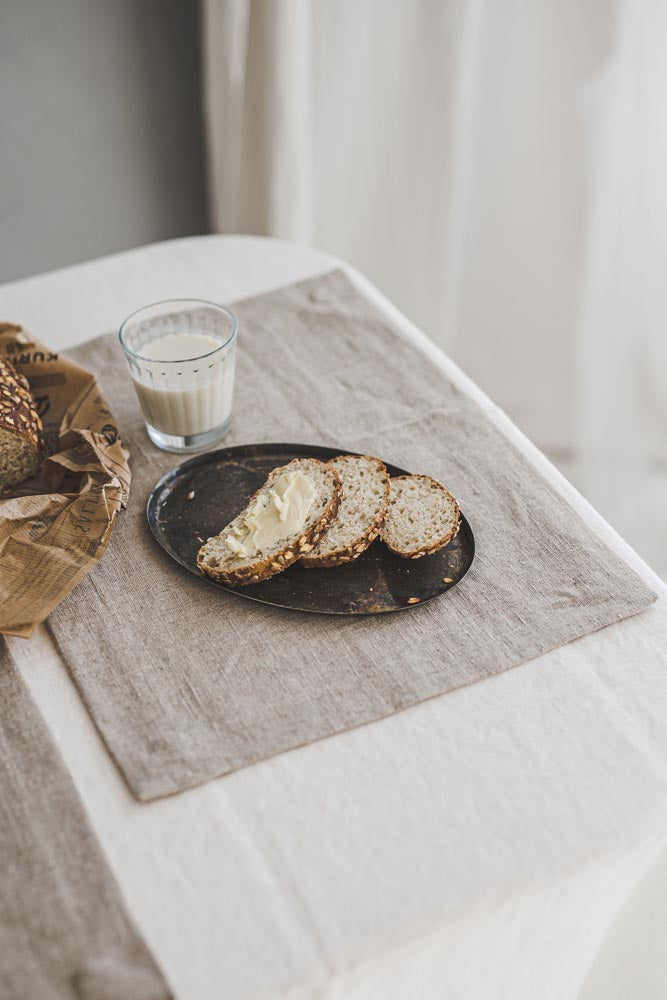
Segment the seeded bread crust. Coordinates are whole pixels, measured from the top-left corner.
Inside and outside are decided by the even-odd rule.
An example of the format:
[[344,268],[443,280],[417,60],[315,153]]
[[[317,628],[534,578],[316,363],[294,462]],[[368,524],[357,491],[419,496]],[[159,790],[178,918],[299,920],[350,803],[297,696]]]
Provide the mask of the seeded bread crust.
[[[390,495],[390,482],[386,468],[380,459],[370,456],[361,456],[370,462],[374,463],[378,471],[384,474],[386,478],[384,502],[371,524],[347,546],[343,546],[325,555],[317,556],[310,554],[301,558],[301,564],[306,568],[331,568],[352,561],[362,554],[379,535],[388,510]],[[340,456],[336,459],[332,459],[328,464],[347,458],[353,458],[357,456]]]
[[389,522],[389,511],[382,530],[382,539],[389,549],[403,558],[410,559],[418,559],[436,552],[445,547],[456,535],[460,527],[460,508],[455,498],[440,482],[429,476],[423,475],[392,477],[391,482],[399,480],[422,480],[426,482],[432,487],[437,487],[446,495],[453,505],[454,509],[454,525],[433,543],[414,549],[406,550],[399,547],[391,542],[388,538],[388,534],[391,529]]
[[[207,565],[205,561],[208,542],[201,546],[197,558],[197,565],[204,574],[217,581],[232,586],[242,586],[259,583],[285,570],[309,551],[313,544],[317,542],[335,518],[342,498],[342,486],[340,478],[334,469],[316,459],[309,459],[328,471],[332,478],[332,496],[320,517],[305,531],[282,548],[254,562],[234,570]],[[295,458],[279,471],[289,471],[291,466],[303,461]],[[264,488],[265,484],[249,499],[247,507],[252,504]],[[268,479],[278,471],[273,470]]]
[[37,472],[43,456],[42,423],[35,406],[35,402],[26,378],[14,368],[8,360],[0,357],[0,428],[2,432],[0,444],[0,490],[9,488],[29,478]]

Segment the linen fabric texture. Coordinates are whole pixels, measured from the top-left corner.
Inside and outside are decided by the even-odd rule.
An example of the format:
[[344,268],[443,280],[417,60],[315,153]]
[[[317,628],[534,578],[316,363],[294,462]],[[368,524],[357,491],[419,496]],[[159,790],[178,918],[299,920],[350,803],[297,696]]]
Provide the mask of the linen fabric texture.
[[170,794],[282,752],[398,712],[424,700],[485,679],[645,608],[656,598],[651,590],[596,534],[495,425],[487,412],[386,318],[341,271],[336,271],[235,304],[240,326],[234,417],[225,445],[275,440],[318,444],[371,454],[417,473],[433,474],[456,496],[475,533],[477,558],[463,582],[439,599],[398,614],[363,618],[324,617],[284,611],[240,599],[191,576],[161,551],[148,530],[144,508],[151,488],[176,461],[151,445],[115,336],[107,335],[72,351],[76,360],[98,374],[131,453],[133,484],[127,511],[119,518],[105,559],[48,618],[49,627],[102,736],[134,795],[144,800]]
[[121,996],[138,1000],[168,1000],[172,996],[143,941],[127,913],[116,884],[87,819],[75,787],[22,678],[13,665],[4,640],[0,637],[0,880],[0,996],[9,1000],[118,1000]]

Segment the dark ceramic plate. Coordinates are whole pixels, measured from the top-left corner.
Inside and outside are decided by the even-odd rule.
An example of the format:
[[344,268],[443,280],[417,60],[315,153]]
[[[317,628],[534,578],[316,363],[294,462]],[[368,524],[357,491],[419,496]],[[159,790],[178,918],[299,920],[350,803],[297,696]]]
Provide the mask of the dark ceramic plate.
[[[437,553],[417,560],[407,560],[394,555],[377,539],[356,561],[331,569],[305,569],[297,563],[284,572],[258,584],[231,588],[208,579],[211,585],[261,603],[307,612],[354,615],[390,612],[417,606],[449,590],[463,578],[474,558],[474,537],[467,520],[462,516],[461,527],[455,539]],[[147,504],[148,521],[155,538],[171,557],[196,576],[203,576],[196,564],[196,556],[202,541],[215,534],[242,509],[253,492],[260,487],[272,469],[297,457],[314,457],[325,461],[345,451],[308,445],[268,443],[225,448],[192,458],[162,477],[153,490]],[[393,476],[406,474],[404,470],[388,464],[387,469]],[[193,490],[194,499],[186,499]]]

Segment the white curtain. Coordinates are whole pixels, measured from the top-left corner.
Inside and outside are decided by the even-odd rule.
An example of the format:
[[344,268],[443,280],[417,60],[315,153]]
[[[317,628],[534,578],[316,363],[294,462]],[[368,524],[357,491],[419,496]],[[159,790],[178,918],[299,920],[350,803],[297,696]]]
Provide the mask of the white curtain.
[[667,569],[667,408],[667,5],[661,0],[335,0],[204,0],[204,55],[211,225],[215,231],[261,233],[312,244],[349,260],[373,280],[474,378],[563,469],[659,570]]

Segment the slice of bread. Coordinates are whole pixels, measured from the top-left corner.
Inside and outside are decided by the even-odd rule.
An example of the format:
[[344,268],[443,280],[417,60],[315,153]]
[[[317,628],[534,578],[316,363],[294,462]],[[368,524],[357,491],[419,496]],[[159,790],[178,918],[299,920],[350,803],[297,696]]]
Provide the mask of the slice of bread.
[[382,529],[382,539],[391,550],[403,558],[416,559],[435,552],[447,545],[457,533],[460,525],[460,512],[456,500],[436,479],[422,475],[396,477],[390,480],[391,493],[388,512]]
[[332,567],[354,560],[365,550],[378,535],[387,511],[389,499],[389,476],[383,463],[375,457],[346,455],[333,458],[329,463],[337,472],[343,484],[343,498],[336,517],[327,531],[309,553],[300,560],[305,568]]
[[33,476],[37,472],[43,457],[42,424],[27,380],[9,361],[0,357],[0,490],[10,488]]
[[[258,583],[286,569],[312,548],[335,517],[342,497],[341,480],[333,467],[316,459],[304,458],[293,460],[286,465],[273,469],[264,485],[253,495],[245,508],[217,536],[209,538],[199,551],[196,563],[204,573],[214,579],[230,585],[244,585]],[[225,541],[245,526],[245,516],[256,501],[265,498],[268,506],[272,486],[282,474],[300,472],[311,480],[315,490],[315,497],[307,514],[305,523],[296,535],[281,537],[266,551],[260,550],[251,555],[231,550]]]

